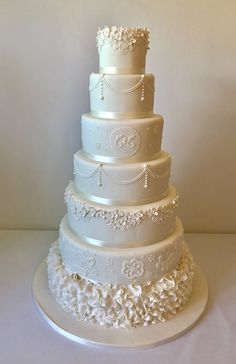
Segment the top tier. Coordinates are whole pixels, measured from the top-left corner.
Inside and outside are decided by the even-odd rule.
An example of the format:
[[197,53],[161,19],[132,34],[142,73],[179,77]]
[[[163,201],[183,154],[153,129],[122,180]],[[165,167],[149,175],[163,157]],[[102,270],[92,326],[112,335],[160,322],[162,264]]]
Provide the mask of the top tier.
[[107,26],[102,29],[99,28],[97,35],[97,46],[99,54],[99,72],[105,74],[145,74],[145,69],[146,54],[149,47],[149,32],[147,28],[138,28],[118,27],[114,26],[110,27]]

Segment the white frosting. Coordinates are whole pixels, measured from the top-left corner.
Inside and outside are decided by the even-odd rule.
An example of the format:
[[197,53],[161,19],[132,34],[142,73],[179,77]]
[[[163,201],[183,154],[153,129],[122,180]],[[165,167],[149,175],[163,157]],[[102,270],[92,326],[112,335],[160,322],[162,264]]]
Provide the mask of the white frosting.
[[57,301],[66,312],[70,312],[76,319],[91,322],[103,326],[109,326],[125,328],[137,327],[141,325],[145,326],[168,320],[174,316],[181,309],[188,300],[192,290],[193,268],[193,264],[192,257],[185,245],[178,265],[174,269],[167,273],[159,280],[151,282],[147,279],[144,285],[134,284],[124,285],[118,284],[118,285],[94,283],[86,279],[71,275],[65,267],[60,254],[59,243],[57,240],[50,249],[47,261],[48,265],[49,288]]
[[176,208],[178,200],[176,200],[176,191],[174,187],[170,186],[168,195],[160,201],[154,203],[148,204],[129,206],[125,206],[105,205],[85,200],[80,193],[78,193],[72,181],[67,188],[65,196],[65,200],[67,205],[67,213],[69,225],[76,234],[86,239],[93,239],[94,243],[102,241],[104,246],[121,247],[126,248],[139,245],[145,245],[160,241],[169,235],[175,229]]
[[117,248],[110,244],[110,246],[97,246],[86,242],[82,239],[76,237],[68,225],[66,217],[65,216],[60,225],[60,233],[61,255],[66,266],[72,273],[77,273],[83,277],[101,283],[125,284],[136,283],[140,284],[144,283],[148,280],[158,280],[166,273],[175,267],[178,263],[181,255],[183,238],[183,228],[179,219],[177,219],[174,232],[165,239],[159,242],[148,245],[135,245],[131,248]]
[[118,27],[112,26],[114,27],[104,27],[103,29],[99,29],[97,35],[97,46],[99,53],[99,59],[100,73],[118,73],[139,74],[145,72],[146,53],[149,45],[149,32],[147,28],[136,28]]
[[169,319],[181,309],[187,301],[192,291],[193,264],[191,255],[183,242],[183,227],[176,215],[178,199],[174,186],[169,186],[170,156],[161,150],[163,119],[160,115],[153,114],[154,84],[154,75],[145,75],[145,63],[149,40],[149,31],[145,28],[106,27],[98,31],[97,40],[100,67],[99,74],[93,73],[90,77],[90,114],[84,114],[81,121],[82,135],[82,151],[77,152],[74,159],[75,181],[70,183],[65,192],[65,199],[67,206],[67,213],[60,225],[59,240],[51,246],[48,257],[48,274],[50,290],[64,310],[69,312],[77,319],[108,326],[128,328],[152,324]]
[[105,204],[107,199],[111,199],[120,205],[131,204],[133,203],[138,204],[153,202],[159,200],[167,195],[169,182],[171,158],[169,154],[165,152],[161,152],[160,157],[147,163],[115,163],[111,164],[105,163],[101,164],[95,161],[90,160],[84,155],[83,151],[78,151],[74,157],[74,163],[75,183],[77,190],[82,192],[89,198],[95,200],[98,198]]
[[163,125],[163,118],[159,115],[155,115],[151,118],[137,119],[127,119],[117,120],[101,119],[93,117],[89,114],[84,114],[81,121],[82,141],[83,150],[91,160],[95,160],[99,162],[108,162],[110,163],[119,161],[128,162],[143,162],[147,163],[151,160],[156,159],[161,149],[161,145]]
[[153,116],[154,85],[154,75],[121,75],[99,74],[93,73],[90,77],[90,109],[91,115],[101,117],[112,119],[127,118],[141,118]]

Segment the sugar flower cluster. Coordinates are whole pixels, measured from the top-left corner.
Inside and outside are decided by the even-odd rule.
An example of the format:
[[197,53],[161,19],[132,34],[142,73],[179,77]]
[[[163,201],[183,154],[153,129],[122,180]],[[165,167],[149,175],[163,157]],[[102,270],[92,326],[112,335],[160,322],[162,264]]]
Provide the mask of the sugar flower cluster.
[[122,27],[118,27],[114,26],[110,27],[106,26],[103,29],[99,28],[97,34],[97,46],[99,53],[103,47],[107,42],[115,50],[119,50],[123,54],[133,51],[138,43],[142,42],[146,49],[149,49],[149,32],[147,28]]

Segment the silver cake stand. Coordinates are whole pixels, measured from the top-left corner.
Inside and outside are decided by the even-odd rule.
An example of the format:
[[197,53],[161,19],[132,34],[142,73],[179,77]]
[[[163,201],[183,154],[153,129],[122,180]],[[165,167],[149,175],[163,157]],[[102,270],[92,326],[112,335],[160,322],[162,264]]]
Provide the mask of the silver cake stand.
[[59,333],[76,342],[90,346],[101,347],[109,347],[113,349],[123,348],[124,349],[130,349],[145,348],[162,344],[172,340],[183,334],[187,331],[192,328],[202,315],[207,304],[208,296],[208,286],[204,274],[198,266],[195,267],[195,275],[193,285],[193,291],[189,301],[179,313],[170,320],[165,322],[149,326],[132,329],[120,329],[101,327],[85,322],[75,320],[70,314],[65,312],[56,302],[48,288],[47,269],[45,259],[39,266],[35,274],[33,282],[33,293],[35,301],[40,313],[50,326]]

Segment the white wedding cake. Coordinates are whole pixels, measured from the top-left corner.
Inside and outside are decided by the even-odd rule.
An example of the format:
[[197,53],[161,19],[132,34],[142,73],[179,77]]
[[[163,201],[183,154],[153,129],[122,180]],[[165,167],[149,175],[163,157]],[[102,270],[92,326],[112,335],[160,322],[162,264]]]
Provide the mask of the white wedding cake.
[[58,241],[51,246],[47,260],[49,287],[59,305],[77,319],[100,325],[128,328],[153,324],[170,319],[180,310],[189,299],[192,290],[193,270],[193,260],[183,239],[183,225],[175,214],[179,198],[174,186],[169,184],[171,161],[170,155],[161,149],[163,119],[160,115],[153,113],[154,89],[154,75],[145,73],[146,54],[149,47],[149,31],[145,28],[106,27],[97,31],[97,46],[99,54],[99,73],[92,73],[90,77],[90,113],[83,115],[81,120],[82,136],[82,149],[74,155],[74,179],[65,190],[65,200],[67,207],[67,214],[61,221]]

